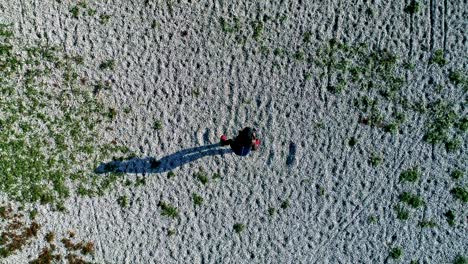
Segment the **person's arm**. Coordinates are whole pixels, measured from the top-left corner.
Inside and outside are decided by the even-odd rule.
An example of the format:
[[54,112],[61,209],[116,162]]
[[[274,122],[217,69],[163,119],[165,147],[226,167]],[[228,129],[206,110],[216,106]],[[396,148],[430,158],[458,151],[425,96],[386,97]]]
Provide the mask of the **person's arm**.
[[252,140],[252,142],[251,147],[253,151],[259,150],[258,149],[260,144],[260,140],[259,139],[256,139]]

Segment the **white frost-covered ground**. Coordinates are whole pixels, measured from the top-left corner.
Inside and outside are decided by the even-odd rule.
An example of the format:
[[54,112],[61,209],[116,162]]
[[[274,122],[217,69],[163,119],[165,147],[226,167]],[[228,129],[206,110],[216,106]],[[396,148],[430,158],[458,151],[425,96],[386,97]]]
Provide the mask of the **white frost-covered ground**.
[[[0,21],[13,23],[17,36],[31,40],[41,40],[61,46],[68,52],[84,55],[83,77],[112,81],[112,90],[101,95],[105,103],[119,110],[112,130],[101,129],[106,138],[127,146],[141,157],[163,158],[180,150],[215,143],[223,132],[233,137],[238,129],[248,125],[257,127],[262,139],[261,150],[244,158],[230,154],[207,156],[174,169],[176,176],[168,180],[167,173],[129,174],[130,179],[144,175],[147,185],[137,188],[121,186],[100,198],[73,197],[67,201],[68,214],[53,212],[46,207],[40,207],[41,236],[52,229],[59,235],[74,229],[80,239],[94,241],[96,250],[93,261],[100,263],[392,263],[388,256],[392,247],[402,247],[403,253],[400,263],[418,260],[422,263],[446,263],[468,252],[467,212],[466,205],[452,197],[448,191],[457,184],[448,175],[455,168],[467,169],[466,142],[458,152],[448,154],[442,146],[433,147],[422,140],[426,121],[424,116],[409,112],[401,133],[394,135],[358,123],[359,113],[352,103],[355,93],[351,89],[337,96],[327,91],[327,78],[320,75],[325,69],[292,59],[292,52],[312,50],[334,38],[349,44],[367,42],[372,49],[385,48],[415,63],[416,69],[407,75],[409,97],[430,101],[433,96],[428,88],[433,82],[444,85],[447,98],[466,101],[466,94],[447,80],[447,68],[467,69],[466,3],[462,1],[421,1],[421,11],[412,17],[402,11],[409,1],[303,1],[153,0],[136,0],[88,1],[88,5],[98,11],[94,16],[81,15],[77,20],[68,12],[76,1],[2,0],[0,4]],[[393,209],[401,192],[408,190],[418,194],[427,202],[425,207],[411,210],[410,220],[397,220]],[[4,263],[26,263],[37,255],[46,243],[40,239],[16,255],[6,259]],[[421,167],[422,177],[416,185],[398,183],[400,172],[413,166]],[[180,218],[176,220],[163,216],[157,204],[163,199],[179,208]],[[443,67],[428,66],[427,61],[435,49],[444,49],[449,64]],[[224,17],[231,21],[237,15],[241,24],[239,33],[224,33],[218,19]],[[192,176],[200,167],[210,175],[218,172],[222,178],[203,185]],[[265,19],[261,40],[254,40],[251,22]],[[457,226],[451,228],[443,215],[449,208],[457,212]],[[99,62],[111,58],[117,63],[114,71],[99,71]],[[373,152],[382,153],[383,163],[374,169],[367,161]],[[131,205],[123,210],[116,201],[118,196],[126,194]],[[422,228],[417,224],[424,219],[433,219],[439,226],[432,228]],[[205,199],[202,206],[194,207],[192,193],[197,193]],[[235,223],[245,223],[245,230],[238,235],[232,228]],[[275,47],[290,51],[283,58],[273,55]],[[107,25],[99,24],[99,14],[111,15]],[[155,120],[162,120],[163,129],[157,132],[152,127]],[[312,32],[310,44],[302,42],[305,31]],[[359,140],[353,149],[347,143],[351,136]],[[285,164],[294,146],[296,154],[289,165]],[[287,198],[291,205],[283,210],[280,205]],[[261,54],[261,45],[271,50],[268,55]],[[268,212],[269,207],[277,208],[277,213],[271,217]],[[243,45],[236,38],[239,34],[247,37]],[[376,216],[376,223],[368,223],[369,216]],[[177,230],[175,235],[167,236],[168,229]],[[365,15],[369,7],[374,16]],[[126,106],[132,110],[127,114],[123,110]],[[466,175],[460,182],[466,186]],[[312,79],[303,78],[309,72]],[[325,195],[319,195],[321,186]]]

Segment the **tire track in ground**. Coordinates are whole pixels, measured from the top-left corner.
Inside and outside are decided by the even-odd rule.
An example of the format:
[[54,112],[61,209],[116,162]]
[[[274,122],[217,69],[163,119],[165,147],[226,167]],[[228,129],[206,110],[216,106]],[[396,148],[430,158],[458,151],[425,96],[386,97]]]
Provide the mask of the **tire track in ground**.
[[443,21],[443,49],[445,52],[446,48],[447,37],[448,25],[447,19],[448,13],[447,0],[444,0],[444,10]]
[[[413,55],[413,42],[414,44],[413,37],[413,16],[409,16],[410,30],[410,35],[409,42],[410,42],[408,46],[409,46],[408,55],[408,59],[409,57],[410,61]],[[408,79],[408,74],[409,70],[408,70],[406,75],[406,79]]]
[[[340,14],[339,10],[341,9],[341,0],[338,4],[338,8],[336,9],[335,10],[334,23],[332,27],[332,31],[331,35],[336,39],[338,37],[337,35],[339,24],[339,20]],[[331,61],[329,61],[329,62],[327,65],[327,83],[326,88],[330,87],[331,79],[332,76],[331,71]],[[333,55],[333,52],[330,48],[330,52],[328,54],[329,59],[331,60],[331,56]],[[324,99],[327,104],[327,97],[325,93]],[[330,6],[330,5],[331,4],[327,5]]]
[[430,36],[429,34],[430,42],[430,50],[432,51],[434,48],[434,31],[436,16],[435,18],[434,8],[435,10],[434,1],[432,0],[430,0],[429,10],[430,28]]

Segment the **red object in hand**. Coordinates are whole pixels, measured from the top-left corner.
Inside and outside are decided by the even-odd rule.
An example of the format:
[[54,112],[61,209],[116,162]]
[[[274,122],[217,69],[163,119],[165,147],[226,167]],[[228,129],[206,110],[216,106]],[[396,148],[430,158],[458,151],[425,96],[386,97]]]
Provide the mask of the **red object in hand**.
[[221,138],[222,141],[226,141],[227,140],[227,136],[226,135],[222,135]]
[[257,146],[259,146],[261,142],[260,141],[259,139],[256,139],[255,144]]

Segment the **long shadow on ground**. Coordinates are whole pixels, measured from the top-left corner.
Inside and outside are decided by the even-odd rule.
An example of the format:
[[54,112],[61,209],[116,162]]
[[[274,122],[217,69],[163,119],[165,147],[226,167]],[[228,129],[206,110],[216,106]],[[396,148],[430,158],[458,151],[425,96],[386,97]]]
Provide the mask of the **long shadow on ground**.
[[222,146],[219,143],[186,149],[177,152],[162,158],[159,160],[153,157],[135,158],[124,160],[114,160],[110,162],[100,164],[95,170],[96,173],[118,172],[131,173],[163,173],[174,169],[188,163],[207,156],[222,155],[234,152],[230,149],[220,148]]

